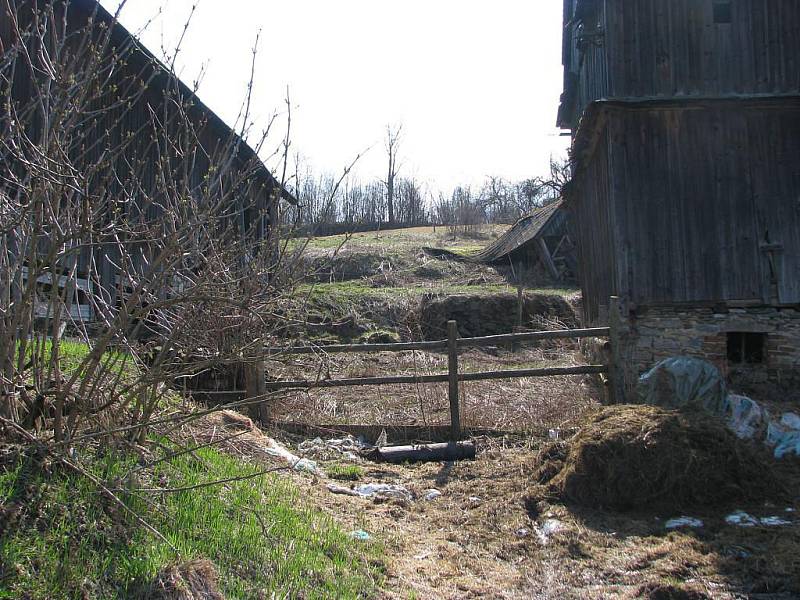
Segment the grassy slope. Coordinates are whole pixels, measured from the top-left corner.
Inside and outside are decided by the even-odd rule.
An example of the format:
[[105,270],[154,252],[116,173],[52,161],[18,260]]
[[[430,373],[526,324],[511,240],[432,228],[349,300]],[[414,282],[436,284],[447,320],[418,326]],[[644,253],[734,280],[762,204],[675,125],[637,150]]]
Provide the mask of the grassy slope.
[[[304,507],[290,481],[275,474],[212,487],[142,498],[130,493],[120,495],[134,507],[179,550],[180,559],[209,558],[217,567],[224,593],[231,598],[251,598],[260,593],[281,597],[360,598],[371,590],[379,575],[364,557],[375,549],[359,546],[327,518]],[[30,599],[128,597],[143,593],[159,571],[178,559],[168,545],[144,530],[114,504],[102,497],[87,479],[57,470],[46,475],[29,460],[20,460],[0,475],[0,499],[6,522],[0,543],[0,597],[16,598],[24,591]],[[211,449],[204,449],[153,469],[149,478],[160,487],[186,487],[213,480],[242,477],[255,473],[259,469]],[[94,474],[107,480],[124,474],[134,459],[111,453],[93,462]]]
[[[252,598],[263,592],[267,597],[352,598],[367,596],[381,575],[370,561],[377,549],[353,540],[329,519],[305,507],[290,479],[279,475],[268,475],[192,490],[155,494],[132,491],[141,488],[183,488],[207,482],[248,477],[264,467],[250,464],[209,447],[139,471],[137,477],[116,484],[119,496],[165,536],[179,553],[137,524],[133,517],[99,493],[96,487],[84,477],[30,457],[4,460],[0,467],[0,598],[28,598],[32,599],[134,597],[144,593],[159,572],[175,561],[206,557],[217,566],[223,590],[229,598]],[[123,477],[135,466],[140,457],[108,450],[102,454],[83,452],[82,461],[97,479],[108,482]],[[62,369],[77,364],[88,349],[81,344],[67,343],[64,348]]]

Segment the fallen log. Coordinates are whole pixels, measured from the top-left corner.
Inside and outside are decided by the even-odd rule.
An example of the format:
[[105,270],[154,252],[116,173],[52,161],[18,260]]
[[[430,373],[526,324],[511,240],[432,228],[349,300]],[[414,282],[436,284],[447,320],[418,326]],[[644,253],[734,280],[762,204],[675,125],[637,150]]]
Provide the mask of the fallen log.
[[373,456],[374,460],[393,463],[399,463],[407,461],[414,462],[450,461],[469,459],[474,459],[476,454],[474,442],[466,441],[464,442],[453,442],[419,445],[391,446],[381,447],[375,450]]

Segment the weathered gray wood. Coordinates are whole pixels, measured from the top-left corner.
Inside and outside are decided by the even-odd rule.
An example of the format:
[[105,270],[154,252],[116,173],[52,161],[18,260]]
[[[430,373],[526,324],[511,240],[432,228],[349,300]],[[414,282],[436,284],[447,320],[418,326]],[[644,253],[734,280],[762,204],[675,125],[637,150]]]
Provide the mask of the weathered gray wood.
[[[395,352],[415,350],[438,350],[448,348],[448,340],[382,344],[341,344],[326,346],[301,346],[280,348],[276,347],[265,349],[265,357],[283,354],[351,353],[360,352],[366,353],[377,352]],[[609,331],[607,327],[599,328],[530,332],[507,334],[469,338],[458,338],[457,343],[459,348],[469,347],[488,346],[513,342],[520,342],[547,339],[595,337],[608,337]]]
[[447,340],[412,342],[377,344],[343,344],[312,346],[276,347],[268,348],[264,351],[268,357],[282,354],[316,354],[333,353],[370,352],[396,352],[418,350],[439,350],[447,348]]
[[451,461],[469,459],[474,459],[476,454],[475,444],[469,441],[459,442],[452,441],[447,443],[420,445],[394,446],[388,446],[380,448],[376,451],[377,459],[386,462],[399,463],[409,461],[413,462],[434,461]]
[[458,330],[456,321],[452,320],[447,322],[448,340],[448,374],[449,388],[448,393],[450,409],[451,423],[451,432],[453,440],[458,440],[461,436],[458,377]]
[[540,340],[547,339],[567,339],[593,337],[607,337],[610,332],[608,327],[601,327],[597,328],[547,331],[529,332],[506,334],[468,338],[462,338],[457,341],[460,348],[470,347],[491,346],[511,342],[519,342]]
[[544,239],[540,237],[537,241],[539,254],[550,274],[556,281],[560,280],[560,274],[553,260],[550,252]]
[[625,389],[624,372],[621,361],[621,330],[623,325],[622,320],[619,296],[611,296],[609,303],[610,346],[608,372],[609,378],[609,399],[611,404],[624,404],[625,400]]
[[[450,374],[438,374],[436,375],[414,375],[356,378],[347,378],[315,381],[307,380],[270,381],[265,383],[267,390],[284,389],[302,389],[401,384],[427,384],[451,382]],[[605,373],[608,369],[605,365],[588,365],[584,366],[509,370],[466,373],[458,373],[457,381],[474,381],[549,376],[555,376]],[[209,392],[213,393],[226,393],[224,392]]]

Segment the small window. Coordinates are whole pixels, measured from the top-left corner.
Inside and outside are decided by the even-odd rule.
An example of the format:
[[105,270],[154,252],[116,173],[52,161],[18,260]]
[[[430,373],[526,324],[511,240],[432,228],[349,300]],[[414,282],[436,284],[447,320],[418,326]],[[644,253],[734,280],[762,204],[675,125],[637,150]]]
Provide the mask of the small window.
[[713,15],[714,23],[719,24],[730,24],[732,21],[732,4],[730,0],[714,0],[713,5]]
[[758,364],[765,363],[767,334],[763,333],[739,332],[731,332],[727,334],[727,354],[729,362],[735,364]]

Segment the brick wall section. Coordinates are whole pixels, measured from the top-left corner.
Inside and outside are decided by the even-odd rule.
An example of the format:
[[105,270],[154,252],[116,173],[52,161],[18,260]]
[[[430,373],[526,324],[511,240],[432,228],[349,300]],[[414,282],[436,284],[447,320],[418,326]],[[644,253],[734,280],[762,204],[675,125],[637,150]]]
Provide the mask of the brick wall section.
[[[626,394],[634,394],[637,377],[661,360],[672,356],[683,355],[706,359],[716,365],[725,376],[732,391],[750,394],[757,398],[779,401],[800,399],[800,310],[785,308],[733,308],[718,310],[708,308],[650,307],[646,309],[639,308],[631,317],[622,336],[621,353],[625,372]],[[727,354],[728,332],[754,332],[767,334],[766,353],[763,364],[730,364]]]

